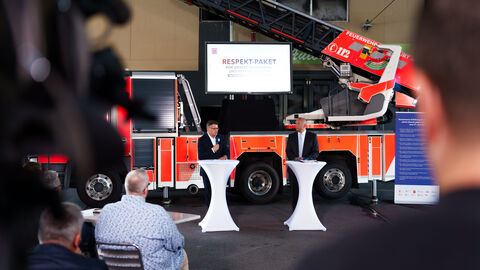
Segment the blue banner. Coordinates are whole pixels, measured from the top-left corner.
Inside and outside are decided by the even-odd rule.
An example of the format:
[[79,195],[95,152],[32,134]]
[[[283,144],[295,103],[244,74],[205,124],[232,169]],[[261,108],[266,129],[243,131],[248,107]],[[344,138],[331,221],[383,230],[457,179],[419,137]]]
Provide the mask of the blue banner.
[[438,201],[438,187],[433,180],[430,166],[425,154],[425,140],[421,132],[423,124],[420,113],[414,112],[396,112],[396,147],[395,180],[395,203],[434,203]]

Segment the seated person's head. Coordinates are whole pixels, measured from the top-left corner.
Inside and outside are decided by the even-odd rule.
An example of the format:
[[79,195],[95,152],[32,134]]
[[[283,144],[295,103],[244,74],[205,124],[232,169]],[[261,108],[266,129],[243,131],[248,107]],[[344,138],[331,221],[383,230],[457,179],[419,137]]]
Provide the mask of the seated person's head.
[[70,203],[62,203],[60,213],[55,213],[50,207],[43,211],[40,218],[38,236],[40,244],[57,244],[67,248],[73,252],[80,253],[79,245],[82,226],[84,220],[79,207]]
[[52,170],[48,170],[43,173],[43,178],[42,178],[44,186],[48,189],[51,190],[55,190],[59,195],[61,191],[61,183],[59,178],[58,173]]
[[133,170],[127,174],[125,181],[125,188],[127,195],[136,195],[144,197],[146,197],[148,192],[149,177],[145,170],[141,169],[136,169],[138,170]]
[[40,164],[36,162],[33,162],[29,161],[23,165],[23,169],[27,172],[31,174],[40,175],[42,175],[43,170]]

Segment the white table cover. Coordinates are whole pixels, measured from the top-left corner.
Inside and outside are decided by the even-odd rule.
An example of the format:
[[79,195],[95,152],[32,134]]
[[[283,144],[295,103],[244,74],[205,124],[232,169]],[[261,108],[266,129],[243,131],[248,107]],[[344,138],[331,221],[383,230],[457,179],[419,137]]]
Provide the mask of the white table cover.
[[299,189],[299,194],[297,204],[293,213],[288,220],[283,223],[289,226],[289,230],[321,230],[326,231],[326,229],[318,218],[313,204],[312,189],[315,178],[318,173],[327,162],[309,161],[302,162],[300,161],[286,161],[286,163],[291,169],[297,178]]
[[238,227],[233,220],[228,208],[226,198],[226,187],[230,174],[240,161],[237,160],[199,160],[198,163],[205,171],[209,178],[211,187],[211,199],[209,208],[203,220],[199,224],[202,228],[202,232],[223,231],[239,231]]

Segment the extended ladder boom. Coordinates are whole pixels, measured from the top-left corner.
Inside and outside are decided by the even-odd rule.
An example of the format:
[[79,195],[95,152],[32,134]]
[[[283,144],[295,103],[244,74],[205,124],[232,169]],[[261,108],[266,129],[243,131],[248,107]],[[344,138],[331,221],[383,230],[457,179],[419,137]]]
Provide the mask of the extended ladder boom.
[[[209,12],[213,13],[277,40],[291,42],[294,47],[311,55],[322,58],[324,66],[329,68],[336,74],[343,89],[342,94],[329,94],[329,98],[320,100],[322,109],[309,113],[300,113],[304,117],[316,122],[329,123],[333,126],[349,124],[376,124],[376,119],[386,112],[385,108],[392,99],[394,91],[400,92],[396,94],[396,106],[414,107],[416,95],[419,88],[414,75],[414,64],[411,56],[402,52],[399,46],[389,47],[349,31],[333,25],[271,0],[185,0],[185,2],[195,5]],[[285,119],[286,123],[293,121],[300,114],[293,114]],[[382,81],[387,66],[390,80]],[[392,52],[396,61],[392,61]]]
[[[361,80],[377,81],[381,76],[387,61],[377,61],[378,59],[366,59],[371,52],[374,58],[383,54],[368,50],[380,44],[379,43],[294,9],[271,0],[184,0],[184,2],[195,5],[209,12],[220,16],[277,40],[291,42],[294,47],[311,55],[322,58],[327,67],[333,68],[331,63],[339,64],[346,62],[351,64],[354,75],[362,76]],[[402,52],[398,68],[402,69],[396,79],[395,83],[401,85],[394,90],[413,96],[417,95],[418,86],[412,76],[413,62],[410,56]],[[364,58],[349,57],[349,50],[360,50],[358,54]],[[339,42],[343,42],[343,48]]]
[[315,56],[320,57],[323,49],[327,47],[332,41],[344,31],[342,28],[336,26],[295,10],[291,8],[271,0],[210,0],[186,0],[185,2],[195,5],[203,9],[245,26],[251,29],[264,34],[276,40],[280,40],[292,42],[293,46]]

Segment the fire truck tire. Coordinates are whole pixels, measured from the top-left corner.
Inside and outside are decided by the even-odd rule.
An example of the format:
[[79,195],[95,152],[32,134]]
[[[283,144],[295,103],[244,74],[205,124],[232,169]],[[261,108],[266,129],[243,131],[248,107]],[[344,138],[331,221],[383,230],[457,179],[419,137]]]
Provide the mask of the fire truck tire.
[[93,175],[86,179],[82,179],[77,182],[77,193],[79,197],[87,206],[92,207],[101,208],[106,204],[120,200],[122,193],[122,182],[118,174],[108,170],[105,170]]
[[328,199],[336,199],[340,198],[344,196],[350,191],[352,184],[352,176],[350,171],[344,163],[340,162],[328,162],[317,175],[314,184],[314,188],[317,193],[321,196]]
[[280,180],[278,174],[273,168],[273,167],[266,163],[253,163],[247,166],[246,166],[241,175],[238,187],[241,195],[250,202],[257,204],[262,204],[267,203],[273,200],[275,196],[278,192],[280,184]]

